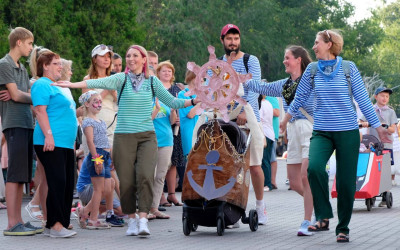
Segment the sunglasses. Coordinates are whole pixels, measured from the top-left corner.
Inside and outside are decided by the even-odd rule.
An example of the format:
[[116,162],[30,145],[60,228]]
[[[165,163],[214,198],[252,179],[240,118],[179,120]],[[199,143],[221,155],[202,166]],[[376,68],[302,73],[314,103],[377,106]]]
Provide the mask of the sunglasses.
[[326,35],[327,34],[329,42],[330,41],[332,41],[331,38],[330,34],[329,34],[328,30],[325,30]]
[[99,45],[102,51],[103,50],[104,50],[108,48],[110,51],[113,51],[113,46],[111,45],[107,45],[101,44]]

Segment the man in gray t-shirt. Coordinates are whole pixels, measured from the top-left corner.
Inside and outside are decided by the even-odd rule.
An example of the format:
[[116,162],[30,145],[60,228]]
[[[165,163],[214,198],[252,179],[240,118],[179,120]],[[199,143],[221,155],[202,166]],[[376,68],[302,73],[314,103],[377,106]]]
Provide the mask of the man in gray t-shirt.
[[33,120],[30,107],[31,101],[28,72],[19,60],[23,56],[28,57],[33,48],[33,34],[28,30],[21,27],[17,27],[11,31],[9,36],[10,52],[0,60],[0,113],[2,125],[2,131],[6,139],[8,151],[8,163],[6,191],[8,226],[2,233],[6,236],[16,236],[33,235],[37,232],[42,232],[43,229],[32,226],[29,222],[24,224],[21,215],[21,211],[23,191],[23,185],[30,182],[32,177],[33,128]]

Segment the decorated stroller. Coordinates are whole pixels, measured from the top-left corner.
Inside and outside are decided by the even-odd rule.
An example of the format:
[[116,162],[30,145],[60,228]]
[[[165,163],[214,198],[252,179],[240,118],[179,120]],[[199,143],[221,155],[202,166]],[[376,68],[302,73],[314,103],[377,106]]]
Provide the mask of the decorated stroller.
[[[367,149],[365,152],[360,152],[357,167],[356,188],[355,199],[365,199],[365,203],[368,211],[370,211],[376,200],[376,197],[381,197],[386,199],[387,208],[391,208],[393,203],[393,198],[392,194],[389,190],[391,189],[391,161],[390,152],[386,150],[383,150],[383,144],[374,135],[363,135],[362,142]],[[333,184],[331,195],[333,199],[337,197],[336,184],[336,177]]]
[[[182,219],[184,235],[188,235],[197,230],[198,226],[217,227],[217,234],[222,236],[227,226],[235,224],[240,218],[242,223],[249,224],[251,231],[256,231],[258,227],[258,216],[256,210],[251,210],[247,218],[246,211],[250,181],[249,158],[249,146],[251,138],[251,132],[242,130],[234,123],[229,121],[227,106],[234,100],[245,105],[245,101],[238,96],[239,83],[251,78],[250,74],[238,76],[231,66],[232,61],[225,62],[217,59],[214,53],[214,47],[209,45],[210,61],[201,67],[189,62],[187,67],[196,74],[195,88],[188,91],[186,95],[196,94],[202,103],[199,113],[206,109],[213,109],[213,117],[208,122],[202,125],[197,132],[197,140],[188,157],[187,166],[183,183],[182,200],[184,202]],[[221,115],[224,119],[217,119],[217,114]],[[203,79],[207,79],[205,84]]]

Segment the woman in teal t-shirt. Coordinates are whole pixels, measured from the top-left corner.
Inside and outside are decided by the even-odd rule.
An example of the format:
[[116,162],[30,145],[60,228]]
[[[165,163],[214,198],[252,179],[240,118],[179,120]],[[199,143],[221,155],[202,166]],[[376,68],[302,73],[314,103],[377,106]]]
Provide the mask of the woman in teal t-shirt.
[[35,151],[44,168],[48,186],[48,191],[46,203],[47,209],[47,218],[46,229],[48,234],[52,237],[71,237],[77,233],[67,229],[70,223],[70,216],[73,197],[74,183],[74,143],[76,138],[77,128],[76,114],[75,111],[76,105],[72,98],[67,96],[62,92],[61,88],[51,85],[55,80],[61,78],[61,71],[62,67],[59,55],[50,51],[46,51],[39,56],[37,63],[37,74],[40,78],[33,84],[31,96],[36,116],[38,122],[35,127],[33,136]]

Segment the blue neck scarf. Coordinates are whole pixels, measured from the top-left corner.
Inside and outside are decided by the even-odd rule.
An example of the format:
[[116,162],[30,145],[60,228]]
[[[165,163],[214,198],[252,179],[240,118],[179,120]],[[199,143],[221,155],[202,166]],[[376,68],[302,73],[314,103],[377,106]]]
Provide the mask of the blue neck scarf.
[[322,75],[325,80],[325,81],[329,81],[333,79],[335,77],[339,70],[340,66],[342,62],[342,57],[338,56],[336,57],[338,58],[331,60],[319,60],[318,63],[318,70]]

